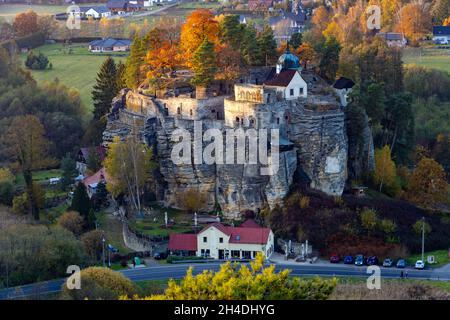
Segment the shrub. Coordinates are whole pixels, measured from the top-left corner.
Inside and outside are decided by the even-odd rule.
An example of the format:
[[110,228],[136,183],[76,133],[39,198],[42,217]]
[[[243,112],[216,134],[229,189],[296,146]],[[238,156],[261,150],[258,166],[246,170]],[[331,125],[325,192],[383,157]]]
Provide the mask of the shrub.
[[7,204],[5,205],[9,205],[12,203],[14,190],[14,184],[15,178],[14,176],[9,169],[5,168],[0,168],[0,203]]
[[49,62],[48,58],[40,52],[38,55],[35,55],[33,51],[30,51],[25,62],[25,66],[30,69],[35,70],[42,70],[46,69]]
[[78,212],[72,211],[68,211],[61,215],[58,220],[58,225],[71,232],[75,235],[77,236],[81,234],[83,229],[84,224],[84,220],[83,219]]

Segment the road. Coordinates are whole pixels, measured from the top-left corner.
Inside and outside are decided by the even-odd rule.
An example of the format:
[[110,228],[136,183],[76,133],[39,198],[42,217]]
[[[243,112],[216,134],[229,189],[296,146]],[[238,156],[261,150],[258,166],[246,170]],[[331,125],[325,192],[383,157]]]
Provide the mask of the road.
[[[290,269],[293,276],[325,276],[354,277],[369,277],[366,273],[366,267],[359,267],[351,265],[335,264],[305,265],[277,264],[275,270]],[[130,269],[120,271],[134,282],[148,280],[157,280],[178,279],[184,277],[190,264],[181,264],[179,265],[169,265]],[[56,293],[60,291],[65,279],[58,279],[45,282],[36,283],[7,289],[0,290],[0,300],[11,299],[17,299],[27,297],[31,298],[46,294]],[[436,280],[450,281],[450,269],[429,269],[425,270],[403,269],[408,271],[408,278],[420,279],[425,280],[429,279]],[[204,270],[212,270],[217,271],[220,267],[219,263],[192,264],[194,274],[200,273]],[[399,278],[402,269],[390,268],[381,268],[381,277],[386,279],[391,278]]]
[[117,15],[113,15],[109,17],[109,19],[128,18],[139,18],[156,14],[173,7],[179,5],[180,2],[181,4],[181,1],[179,1],[175,3],[170,5],[163,6],[160,8],[150,11],[146,11],[139,13],[131,14]]

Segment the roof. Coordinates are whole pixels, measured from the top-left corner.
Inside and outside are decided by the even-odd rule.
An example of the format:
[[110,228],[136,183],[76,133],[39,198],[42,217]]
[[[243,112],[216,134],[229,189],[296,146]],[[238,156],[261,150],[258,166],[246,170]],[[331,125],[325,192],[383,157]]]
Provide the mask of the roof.
[[297,14],[290,12],[286,12],[282,11],[280,16],[276,16],[269,18],[269,24],[272,26],[278,24],[280,21],[285,20],[295,21],[297,24],[302,25],[304,24],[306,19],[306,14],[303,12],[299,12],[301,13]]
[[248,7],[250,10],[263,9],[261,8],[268,9],[272,6],[273,2],[273,0],[248,0]]
[[450,36],[450,26],[433,26],[433,35],[436,36]]
[[110,11],[107,6],[103,5],[104,6],[87,7],[84,7],[88,9],[85,11],[88,11],[90,9],[92,9],[96,11],[96,12],[102,14],[100,13],[105,13]]
[[168,248],[173,251],[177,250],[196,251],[197,251],[197,235],[195,234],[170,234],[169,239],[169,243]]
[[341,77],[334,83],[333,87],[336,89],[347,89],[352,88],[355,84],[352,80],[344,77]]
[[107,174],[104,168],[102,168],[94,174],[88,177],[83,180],[83,184],[87,187],[89,187],[90,186],[95,188],[97,185],[99,183],[103,181],[105,182],[108,180],[107,175]]
[[265,85],[272,86],[287,87],[296,73],[297,73],[297,70],[282,70],[279,74],[275,74],[274,77],[269,80],[266,80]]
[[90,42],[89,45],[92,46],[106,47],[123,46],[130,46],[131,44],[131,40],[125,39],[121,39],[105,38],[107,39],[95,40]]
[[390,41],[400,41],[404,40],[404,37],[402,33],[395,33],[389,32],[387,33],[378,33],[377,36],[383,37],[385,40]]
[[202,229],[199,233],[200,234],[210,228],[214,227],[230,237],[229,243],[257,244],[266,244],[268,240],[269,235],[271,231],[269,228],[262,227],[256,224],[256,222],[247,220],[241,226],[237,227],[224,226],[223,224],[219,223],[214,223],[209,225]]
[[[96,147],[85,147],[80,149],[80,151],[82,154],[83,158],[87,161],[89,157],[89,154],[91,150],[95,150],[97,153],[99,157],[99,160],[102,161],[105,159],[106,155],[106,148],[102,146],[98,146]],[[102,40],[95,40],[90,43],[94,42]]]
[[123,0],[112,0],[108,1],[106,6],[111,9],[111,8],[116,9],[123,9],[127,6],[128,2]]

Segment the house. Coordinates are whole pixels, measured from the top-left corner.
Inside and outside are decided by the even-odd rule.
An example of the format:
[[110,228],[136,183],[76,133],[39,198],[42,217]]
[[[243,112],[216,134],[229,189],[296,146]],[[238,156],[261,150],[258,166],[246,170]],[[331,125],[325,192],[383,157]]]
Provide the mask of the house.
[[450,26],[434,26],[433,29],[433,41],[437,44],[450,44]]
[[144,9],[144,5],[143,2],[139,1],[115,0],[109,0],[106,5],[108,8],[112,13],[121,15],[130,12],[140,11]]
[[402,33],[395,33],[391,32],[383,33],[379,32],[381,33],[377,33],[377,37],[378,36],[385,40],[388,46],[391,47],[403,47],[407,44],[407,40],[406,39]]
[[91,152],[95,152],[100,162],[103,162],[106,156],[106,150],[103,146],[99,146],[97,147],[89,147],[81,148],[77,155],[76,160],[76,167],[80,175],[84,175],[86,171],[87,167],[87,163],[91,154]]
[[267,87],[275,88],[278,96],[279,95],[284,99],[289,100],[307,97],[307,84],[300,74],[301,68],[299,58],[290,52],[289,46],[287,46],[285,53],[279,57],[275,70],[263,84]]
[[306,14],[303,10],[297,13],[290,12],[286,12],[280,9],[280,15],[269,18],[269,24],[273,31],[276,42],[279,44],[283,42],[289,41],[293,33],[300,33],[304,28],[306,20]]
[[347,98],[348,100],[348,95],[355,84],[352,80],[344,77],[340,77],[334,84],[333,87],[340,99],[341,106],[346,107],[348,103]]
[[107,39],[95,40],[91,41],[89,44],[89,50],[92,52],[122,52],[129,51],[130,49],[131,44],[131,40],[125,39],[121,39],[105,38]]
[[111,11],[105,6],[99,6],[95,7],[82,7],[88,10],[84,11],[84,16],[88,18],[91,17],[95,19],[106,18],[111,16]]
[[248,3],[248,9],[254,11],[263,11],[268,10],[273,7],[273,0],[249,0]]
[[240,227],[228,226],[218,222],[208,225],[197,234],[171,234],[169,241],[169,250],[173,253],[179,253],[187,255],[195,255],[201,257],[209,257],[215,259],[254,259],[259,251],[263,253],[266,258],[270,257],[274,250],[274,236],[272,231],[268,228],[262,227],[253,221],[246,221]]
[[108,179],[107,180],[107,175],[105,170],[106,169],[102,168],[94,174],[84,179],[82,182],[85,186],[86,187],[89,198],[90,198],[96,193],[96,189],[99,183],[101,183],[106,184]]

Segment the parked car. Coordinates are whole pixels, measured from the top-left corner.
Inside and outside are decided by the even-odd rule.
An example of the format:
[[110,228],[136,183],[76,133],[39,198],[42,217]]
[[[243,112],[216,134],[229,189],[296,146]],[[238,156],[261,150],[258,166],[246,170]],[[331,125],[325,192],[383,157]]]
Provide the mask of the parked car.
[[155,260],[159,260],[166,259],[168,255],[167,256],[167,252],[156,252],[153,256],[153,257]]
[[330,263],[339,263],[340,259],[340,257],[336,254],[332,254],[330,258]]
[[399,259],[396,265],[398,269],[399,268],[405,268],[406,266],[406,261],[403,259]]
[[383,267],[392,267],[393,263],[393,260],[389,258],[386,258],[383,262]]
[[367,258],[367,265],[378,265],[379,262],[377,257],[375,256],[371,256]]
[[358,255],[355,258],[355,260],[354,264],[358,266],[363,266],[365,261],[364,260],[364,256],[362,255]]
[[425,268],[425,264],[424,261],[420,260],[417,260],[415,264],[415,269],[421,269],[421,270]]
[[344,260],[344,264],[353,264],[353,257],[351,256],[345,256]]

